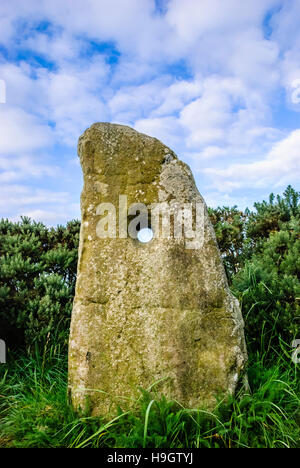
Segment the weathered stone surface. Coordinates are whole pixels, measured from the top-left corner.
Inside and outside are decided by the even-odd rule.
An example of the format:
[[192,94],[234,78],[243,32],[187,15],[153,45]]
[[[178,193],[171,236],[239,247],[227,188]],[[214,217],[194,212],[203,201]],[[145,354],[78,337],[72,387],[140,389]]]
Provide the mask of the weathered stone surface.
[[97,206],[105,201],[119,207],[119,195],[127,195],[129,204],[139,202],[149,205],[158,202],[203,202],[188,166],[179,160],[174,153],[157,139],[141,134],[126,126],[104,123],[93,124],[80,138],[78,149],[84,176],[84,186],[81,198],[82,223],[80,239],[78,273],[71,328],[69,354],[69,389],[74,406],[84,408],[89,404],[92,414],[105,414],[116,411],[117,405],[127,409],[140,394],[138,387],[146,389],[160,379],[165,379],[156,385],[156,389],[187,407],[213,406],[217,395],[233,392],[245,366],[246,356],[242,317],[237,300],[230,293],[214,234],[205,208],[203,217],[204,243],[200,249],[187,249],[185,239],[165,238],[158,237],[145,244],[131,238],[99,238],[95,233],[100,217],[96,212]]

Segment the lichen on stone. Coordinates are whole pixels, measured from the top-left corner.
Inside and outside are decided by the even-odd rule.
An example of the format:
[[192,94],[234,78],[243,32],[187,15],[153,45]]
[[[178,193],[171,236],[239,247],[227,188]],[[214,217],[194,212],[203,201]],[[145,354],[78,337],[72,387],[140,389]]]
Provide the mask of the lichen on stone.
[[205,206],[203,219],[204,241],[201,249],[186,250],[185,239],[155,237],[150,243],[142,244],[131,238],[98,238],[95,232],[99,218],[95,208],[102,203],[113,203],[117,208],[120,195],[126,195],[129,203],[143,203],[148,206],[159,202],[205,203],[198,191],[190,168],[176,157],[173,151],[158,140],[121,125],[98,122],[86,130],[79,140],[78,150],[84,178],[84,186],[81,197],[82,224],[80,238],[78,273],[71,327],[69,353],[69,387],[74,408],[85,408],[88,399],[92,415],[116,412],[118,404],[125,409],[132,407],[139,394],[139,388],[148,389],[154,382],[161,381],[156,390],[188,407],[214,406],[217,396],[234,392],[238,379],[244,372],[247,356],[244,337],[242,315],[237,301],[230,292],[213,230]]

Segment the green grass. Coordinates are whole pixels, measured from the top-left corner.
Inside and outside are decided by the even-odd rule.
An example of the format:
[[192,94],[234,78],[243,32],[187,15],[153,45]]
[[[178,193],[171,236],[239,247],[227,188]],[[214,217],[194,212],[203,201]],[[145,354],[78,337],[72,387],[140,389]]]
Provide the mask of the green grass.
[[276,448],[300,446],[299,365],[293,364],[287,347],[282,343],[278,350],[270,349],[268,355],[257,354],[250,357],[248,373],[251,393],[244,396],[241,392],[227,402],[220,402],[214,414],[200,409],[190,410],[183,408],[177,403],[156,395],[155,386],[151,392],[141,391],[141,397],[136,403],[136,409],[128,413],[120,412],[112,421],[75,414],[67,401],[67,365],[65,357],[49,353],[46,360],[37,353],[34,357],[16,357],[7,364],[0,366],[0,447],[119,447],[135,448],[144,447],[160,448],[241,447],[255,447]]

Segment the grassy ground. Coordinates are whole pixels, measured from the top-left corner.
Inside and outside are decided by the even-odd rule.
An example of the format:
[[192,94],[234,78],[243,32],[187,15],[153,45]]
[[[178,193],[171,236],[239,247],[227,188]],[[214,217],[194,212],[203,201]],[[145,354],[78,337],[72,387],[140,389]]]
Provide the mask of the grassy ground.
[[211,413],[201,410],[187,410],[172,402],[151,393],[143,391],[134,411],[128,414],[122,412],[114,419],[110,421],[75,414],[68,404],[66,395],[67,365],[65,356],[47,354],[47,360],[37,353],[34,357],[16,357],[7,364],[0,366],[0,446],[11,447],[130,447],[175,448],[190,447],[266,447],[271,448],[300,447],[300,404],[299,366],[292,363],[289,350],[282,344],[279,351],[269,350],[268,355],[260,353],[250,356],[248,372],[251,394],[245,395],[239,394],[228,402],[220,402],[215,412]]

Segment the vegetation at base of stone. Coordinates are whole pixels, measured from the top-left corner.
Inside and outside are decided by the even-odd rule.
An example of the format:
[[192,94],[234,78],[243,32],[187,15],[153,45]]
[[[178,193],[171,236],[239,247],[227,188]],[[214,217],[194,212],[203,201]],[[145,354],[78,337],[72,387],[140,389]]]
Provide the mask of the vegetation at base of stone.
[[80,222],[76,221],[69,222],[66,227],[48,228],[44,225],[23,217],[20,222],[16,223],[6,220],[1,220],[0,225],[0,322],[1,338],[5,340],[8,347],[13,349],[26,348],[28,352],[34,350],[36,346],[44,349],[46,344],[50,346],[54,343],[61,347],[66,347],[76,276]]
[[[300,391],[299,368],[291,361],[289,348],[282,341],[279,350],[271,348],[267,353],[251,355],[248,372],[251,393],[244,395],[240,394],[226,402],[220,402],[217,409],[213,414],[203,410],[187,410],[174,403],[156,395],[155,389],[150,393],[143,391],[134,411],[122,413],[121,408],[118,416],[112,420],[102,419],[76,415],[67,402],[67,372],[66,357],[57,354],[54,348],[50,348],[46,359],[37,352],[30,357],[17,355],[7,364],[0,367],[0,447],[47,448],[64,447],[93,448],[100,447],[137,448],[141,447],[164,448],[242,448],[246,447],[277,448],[300,447]],[[273,356],[273,363],[267,367],[265,363],[270,361],[268,353]]]

